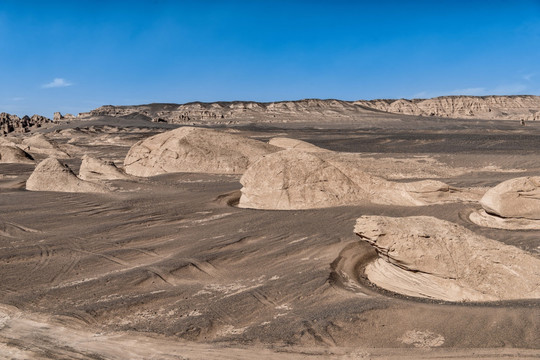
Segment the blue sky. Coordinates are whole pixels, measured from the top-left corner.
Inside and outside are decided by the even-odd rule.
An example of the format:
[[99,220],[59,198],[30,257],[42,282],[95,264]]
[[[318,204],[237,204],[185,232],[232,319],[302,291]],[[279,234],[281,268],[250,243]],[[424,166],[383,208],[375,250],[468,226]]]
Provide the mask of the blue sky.
[[159,1],[20,1],[0,0],[0,110],[20,115],[37,113],[49,116],[55,111],[78,113],[106,104],[124,105],[157,102],[170,102],[246,100],[269,101],[315,98],[361,99],[431,97],[443,95],[531,94],[540,96],[540,1],[445,1],[279,1]]

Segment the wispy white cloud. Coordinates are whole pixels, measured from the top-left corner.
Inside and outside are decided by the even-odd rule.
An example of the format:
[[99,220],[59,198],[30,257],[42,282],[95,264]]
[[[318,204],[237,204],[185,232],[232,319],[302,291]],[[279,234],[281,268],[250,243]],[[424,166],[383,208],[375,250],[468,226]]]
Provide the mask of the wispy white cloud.
[[72,85],[73,84],[62,78],[55,78],[52,82],[42,85],[42,88],[50,88],[67,87]]
[[527,81],[531,81],[531,80],[535,75],[536,77],[536,73],[528,73],[530,74],[526,74],[522,76],[523,79]]
[[482,87],[476,87],[474,88],[455,89],[449,92],[449,95],[471,95],[476,96],[484,95],[488,94],[486,88]]
[[24,97],[13,97],[9,99],[12,101],[21,101],[25,99]]
[[421,91],[417,93],[412,96],[412,98],[418,99],[425,98],[429,97],[429,93],[426,91]]
[[482,96],[491,95],[515,95],[522,94],[526,92],[531,93],[529,86],[521,83],[516,83],[512,84],[504,84],[489,88],[487,87],[474,87],[450,90],[451,91],[438,91],[434,92],[426,91],[422,91],[414,94],[411,98],[431,98],[440,96],[457,95]]
[[527,90],[528,86],[524,84],[517,83],[515,84],[510,84],[500,85],[492,89],[490,89],[491,94],[496,95],[512,95],[522,93],[526,90]]

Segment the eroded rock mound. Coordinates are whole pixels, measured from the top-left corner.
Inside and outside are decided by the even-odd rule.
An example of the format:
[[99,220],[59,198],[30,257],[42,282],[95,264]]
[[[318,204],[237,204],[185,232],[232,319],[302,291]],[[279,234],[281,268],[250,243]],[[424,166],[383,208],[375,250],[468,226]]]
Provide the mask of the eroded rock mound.
[[26,189],[33,191],[46,191],[69,192],[89,192],[102,193],[110,191],[105,186],[91,182],[82,180],[76,176],[68,166],[63,164],[57,159],[53,157],[49,157],[38,164],[26,183]]
[[243,186],[239,206],[245,208],[290,210],[288,209],[305,209],[357,204],[363,202],[369,202],[381,204],[409,206],[417,206],[442,201],[449,195],[449,187],[442,182],[430,180],[408,183],[401,183],[391,182],[379,177],[373,176],[356,168],[347,167],[338,161],[327,159],[319,153],[307,152],[290,149],[264,156],[246,170],[240,181]]
[[60,158],[67,158],[71,157],[68,153],[61,148],[57,143],[53,141],[48,139],[45,135],[41,134],[37,134],[23,140],[21,145],[25,151],[32,153],[43,154]]
[[540,220],[534,220],[522,218],[505,218],[498,216],[489,214],[483,209],[472,211],[469,215],[469,219],[475,224],[480,226],[499,229],[512,230],[540,230]]
[[449,222],[426,216],[399,218],[376,216],[363,216],[356,221],[355,233],[374,247],[379,255],[378,259],[367,265],[365,271],[370,281],[384,289],[411,296],[438,299],[450,301],[487,301],[540,298],[540,260],[533,256],[519,249],[479,235],[465,228]]
[[175,172],[186,172],[232,174],[242,174],[248,166],[264,155],[278,150],[278,148],[265,143],[238,135],[204,128],[186,127],[177,129],[153,136],[137,143],[131,147],[124,161],[125,171],[129,174],[143,177]]
[[117,180],[128,179],[131,177],[122,170],[117,167],[114,162],[92,157],[88,155],[83,155],[82,161],[79,172],[79,177],[84,180]]
[[307,152],[323,152],[330,151],[316,146],[310,143],[300,140],[290,138],[280,137],[277,137],[270,139],[269,144],[283,149],[292,149],[301,150]]
[[511,179],[503,182],[487,191],[480,201],[480,203],[487,213],[506,218],[522,218],[540,220],[540,177],[521,177],[519,178]]
[[73,119],[77,118],[73,115],[68,113],[64,115],[63,115],[59,112],[55,112],[53,117],[53,121],[56,123],[63,121],[75,120]]
[[0,145],[0,163],[17,163],[30,164],[34,163],[33,157],[29,154],[15,146],[10,146]]

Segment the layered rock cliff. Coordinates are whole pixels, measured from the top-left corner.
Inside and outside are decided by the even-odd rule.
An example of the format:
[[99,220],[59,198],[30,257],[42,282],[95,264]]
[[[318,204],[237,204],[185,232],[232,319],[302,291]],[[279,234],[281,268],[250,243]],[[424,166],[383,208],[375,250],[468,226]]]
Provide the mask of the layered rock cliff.
[[[429,99],[397,99],[361,100],[353,101],[309,99],[294,101],[262,102],[242,101],[205,103],[197,102],[182,104],[171,104],[159,103],[142,105],[122,106],[105,105],[86,113],[81,113],[76,117],[69,114],[63,116],[59,113],[55,113],[55,123],[64,120],[86,119],[97,116],[128,117],[138,117],[156,122],[188,124],[199,123],[224,124],[240,122],[311,122],[319,120],[342,120],[354,122],[365,117],[378,118],[387,114],[394,114],[433,117],[442,117],[462,119],[519,120],[531,121],[540,120],[540,96],[526,95],[514,96],[445,96]],[[39,115],[20,117],[0,112],[0,134],[4,135],[11,132],[27,132],[33,127],[38,127],[52,120]]]
[[100,116],[125,116],[140,115],[157,122],[181,123],[200,122],[221,122],[226,123],[230,120],[249,120],[256,121],[275,120],[279,121],[298,120],[320,117],[345,118],[355,117],[364,113],[371,113],[372,110],[348,101],[332,100],[306,99],[306,100],[263,103],[247,101],[221,102],[207,103],[197,102],[182,104],[153,104],[133,106],[116,106],[106,105],[86,113],[82,113],[79,117]]
[[354,104],[360,105],[392,113],[422,116],[429,116],[459,118],[497,119],[512,120],[540,120],[540,96],[524,95],[517,95],[515,96],[445,96],[428,99],[417,99],[409,100],[405,99],[393,100],[389,100],[355,101]]
[[376,112],[421,116],[507,120],[540,120],[540,96],[522,95],[518,96],[446,96],[429,99],[367,100],[350,101],[309,99],[294,101],[287,101],[263,103],[246,101],[203,103],[199,102],[180,104],[154,104],[130,106],[118,106],[106,105],[86,113],[81,113],[79,117],[104,116],[129,116],[138,115],[157,122],[182,123],[199,122],[225,123],[234,119],[265,121],[311,119],[315,117],[355,119]]

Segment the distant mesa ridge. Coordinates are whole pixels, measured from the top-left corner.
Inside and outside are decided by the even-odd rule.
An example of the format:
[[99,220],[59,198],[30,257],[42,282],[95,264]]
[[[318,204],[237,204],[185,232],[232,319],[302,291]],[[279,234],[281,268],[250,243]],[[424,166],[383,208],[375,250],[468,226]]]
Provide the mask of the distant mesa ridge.
[[77,116],[55,112],[53,120],[40,115],[26,116],[22,118],[6,113],[0,113],[0,136],[13,132],[27,132],[46,123],[68,121],[78,119],[82,120],[100,116],[123,117],[131,118],[138,117],[147,120],[177,124],[191,124],[195,123],[224,124],[243,122],[285,122],[289,121],[306,122],[323,119],[334,120],[361,121],[363,117],[391,114],[462,119],[512,120],[540,120],[540,96],[530,95],[514,95],[510,96],[444,96],[428,99],[386,99],[347,101],[332,99],[307,99],[292,101],[262,102],[246,101],[191,102],[183,104],[161,103],[122,106],[106,105],[85,113],[81,113]]
[[293,101],[265,102],[239,101],[206,103],[202,102],[194,102],[183,104],[159,103],[142,105],[122,106],[107,105],[79,115],[83,117],[98,116],[112,116],[117,117],[135,115],[144,116],[156,122],[185,123],[196,121],[218,122],[237,119],[257,119],[297,117],[315,115],[340,118],[356,118],[374,111],[406,115],[457,118],[472,118],[502,120],[540,120],[540,96],[528,95],[515,95],[513,96],[443,96],[430,99],[389,99],[346,101],[331,99],[324,100],[318,99],[308,99]]

